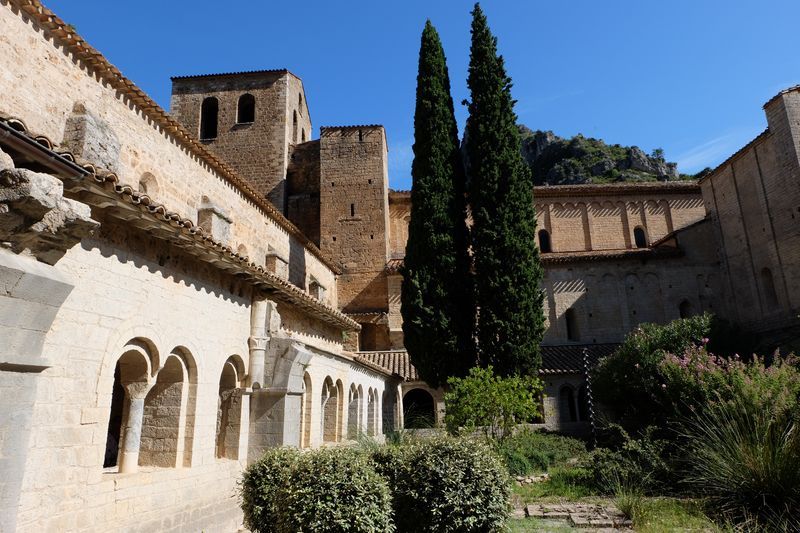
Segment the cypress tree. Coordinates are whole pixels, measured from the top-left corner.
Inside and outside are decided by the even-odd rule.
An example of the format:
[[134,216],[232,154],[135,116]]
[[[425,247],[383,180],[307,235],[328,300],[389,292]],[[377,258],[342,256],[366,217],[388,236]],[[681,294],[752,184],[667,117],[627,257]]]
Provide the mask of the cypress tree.
[[506,73],[503,58],[497,54],[497,40],[492,34],[480,6],[476,4],[473,12],[472,33],[468,82],[470,92],[469,113],[466,129],[466,145],[469,199],[473,221],[471,233],[474,256],[478,351],[481,366],[492,365],[500,375],[535,374],[541,365],[540,343],[544,332],[543,295],[540,287],[543,273],[535,240],[536,224],[533,202],[533,183],[529,168],[521,157],[519,135],[511,92],[512,82]]
[[444,383],[449,376],[464,376],[476,362],[472,332],[475,314],[470,285],[464,169],[459,150],[458,134],[445,55],[436,29],[428,20],[422,33],[416,94],[414,156],[412,167],[411,215],[405,258],[402,273],[401,311],[403,318],[404,342],[411,360],[424,380],[434,387]]

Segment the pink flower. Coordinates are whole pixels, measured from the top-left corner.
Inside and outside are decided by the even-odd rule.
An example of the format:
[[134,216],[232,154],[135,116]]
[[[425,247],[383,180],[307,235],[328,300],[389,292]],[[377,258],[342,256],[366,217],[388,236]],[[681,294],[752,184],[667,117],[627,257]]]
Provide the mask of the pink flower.
[[709,340],[709,338],[705,338],[705,336],[702,340],[702,344],[708,344]]
[[665,384],[663,384],[661,385],[662,389],[666,389],[667,387],[667,385]]

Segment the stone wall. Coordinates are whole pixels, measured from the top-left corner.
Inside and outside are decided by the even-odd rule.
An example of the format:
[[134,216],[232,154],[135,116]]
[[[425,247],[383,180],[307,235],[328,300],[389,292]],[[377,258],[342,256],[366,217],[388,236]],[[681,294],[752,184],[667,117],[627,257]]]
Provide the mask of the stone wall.
[[[256,204],[244,193],[190,152],[177,137],[159,128],[151,118],[119,92],[98,80],[86,64],[80,61],[46,35],[40,27],[23,13],[15,13],[4,0],[0,12],[0,27],[3,31],[3,53],[0,57],[0,90],[4,96],[0,104],[0,113],[22,119],[31,131],[48,137],[63,148],[73,149],[78,156],[91,158],[98,153],[106,154],[101,160],[88,162],[106,165],[119,174],[121,182],[135,189],[146,188],[149,195],[186,218],[197,221],[202,205],[210,202],[232,220],[225,241],[232,249],[245,251],[256,264],[265,265],[268,254],[276,254],[287,261],[296,259],[299,267],[327,287],[329,296],[335,295],[335,276],[317,255]],[[288,98],[298,99],[298,88],[284,75],[282,84],[295,88],[284,92]],[[308,121],[308,112],[303,108],[302,121]],[[109,144],[116,148],[110,151],[101,148]],[[285,177],[285,157],[280,175]]]
[[291,150],[290,161],[287,173],[287,217],[313,242],[319,246],[320,240],[320,141],[316,140],[296,145]]
[[321,248],[324,252],[342,263],[344,272],[339,278],[339,307],[349,312],[386,309],[386,281],[383,272],[388,257],[389,243],[387,148],[384,130],[379,126],[353,126],[349,127],[326,127],[321,129],[320,152],[321,178],[320,195]]
[[701,182],[706,208],[716,230],[716,240],[727,281],[728,306],[732,313],[731,318],[750,328],[763,331],[791,326],[798,323],[797,315],[800,310],[800,230],[800,165],[798,157],[800,150],[800,95],[796,89],[781,94],[769,101],[765,107],[769,129],[735,154]]

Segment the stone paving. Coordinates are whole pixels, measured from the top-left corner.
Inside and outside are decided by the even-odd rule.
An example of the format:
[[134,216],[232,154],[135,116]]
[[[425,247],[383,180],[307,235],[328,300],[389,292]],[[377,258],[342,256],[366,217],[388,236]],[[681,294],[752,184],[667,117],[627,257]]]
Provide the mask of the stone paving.
[[535,518],[552,522],[554,526],[558,524],[566,524],[572,527],[596,532],[609,531],[615,531],[621,529],[631,529],[631,523],[615,505],[588,504],[584,503],[542,503],[538,504],[529,504],[522,508],[515,509],[514,518]]

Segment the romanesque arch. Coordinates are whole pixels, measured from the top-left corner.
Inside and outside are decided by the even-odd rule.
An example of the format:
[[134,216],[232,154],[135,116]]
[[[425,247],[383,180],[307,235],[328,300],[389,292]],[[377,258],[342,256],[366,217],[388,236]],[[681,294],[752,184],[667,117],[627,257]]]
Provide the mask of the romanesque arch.
[[368,392],[367,427],[367,434],[371,436],[376,436],[377,418],[377,397],[376,391],[371,387]]
[[219,104],[217,98],[213,97],[207,97],[202,101],[200,119],[200,140],[208,140],[216,138],[218,133],[218,112]]
[[362,407],[362,399],[359,390],[354,383],[350,387],[348,407],[348,438],[352,439],[357,437],[362,427],[361,419]]
[[239,97],[237,105],[237,124],[244,124],[253,123],[255,120],[255,98],[252,94],[246,93]]
[[428,428],[435,426],[435,404],[434,399],[430,392],[422,388],[415,388],[406,392],[403,398],[404,427],[407,429]]
[[321,427],[322,438],[323,442],[336,442],[337,438],[338,412],[337,414],[338,401],[337,388],[330,377],[326,377],[323,383],[320,395],[321,401],[321,412],[322,414]]
[[217,458],[238,459],[239,451],[239,441],[241,430],[242,399],[241,390],[244,373],[243,365],[237,356],[230,356],[224,364],[220,376],[218,392],[218,404],[216,426],[216,437],[215,454]]
[[302,402],[301,431],[301,446],[305,448],[310,447],[311,443],[311,434],[312,422],[311,424],[313,405],[313,390],[311,378],[306,371],[303,378],[304,390]]

